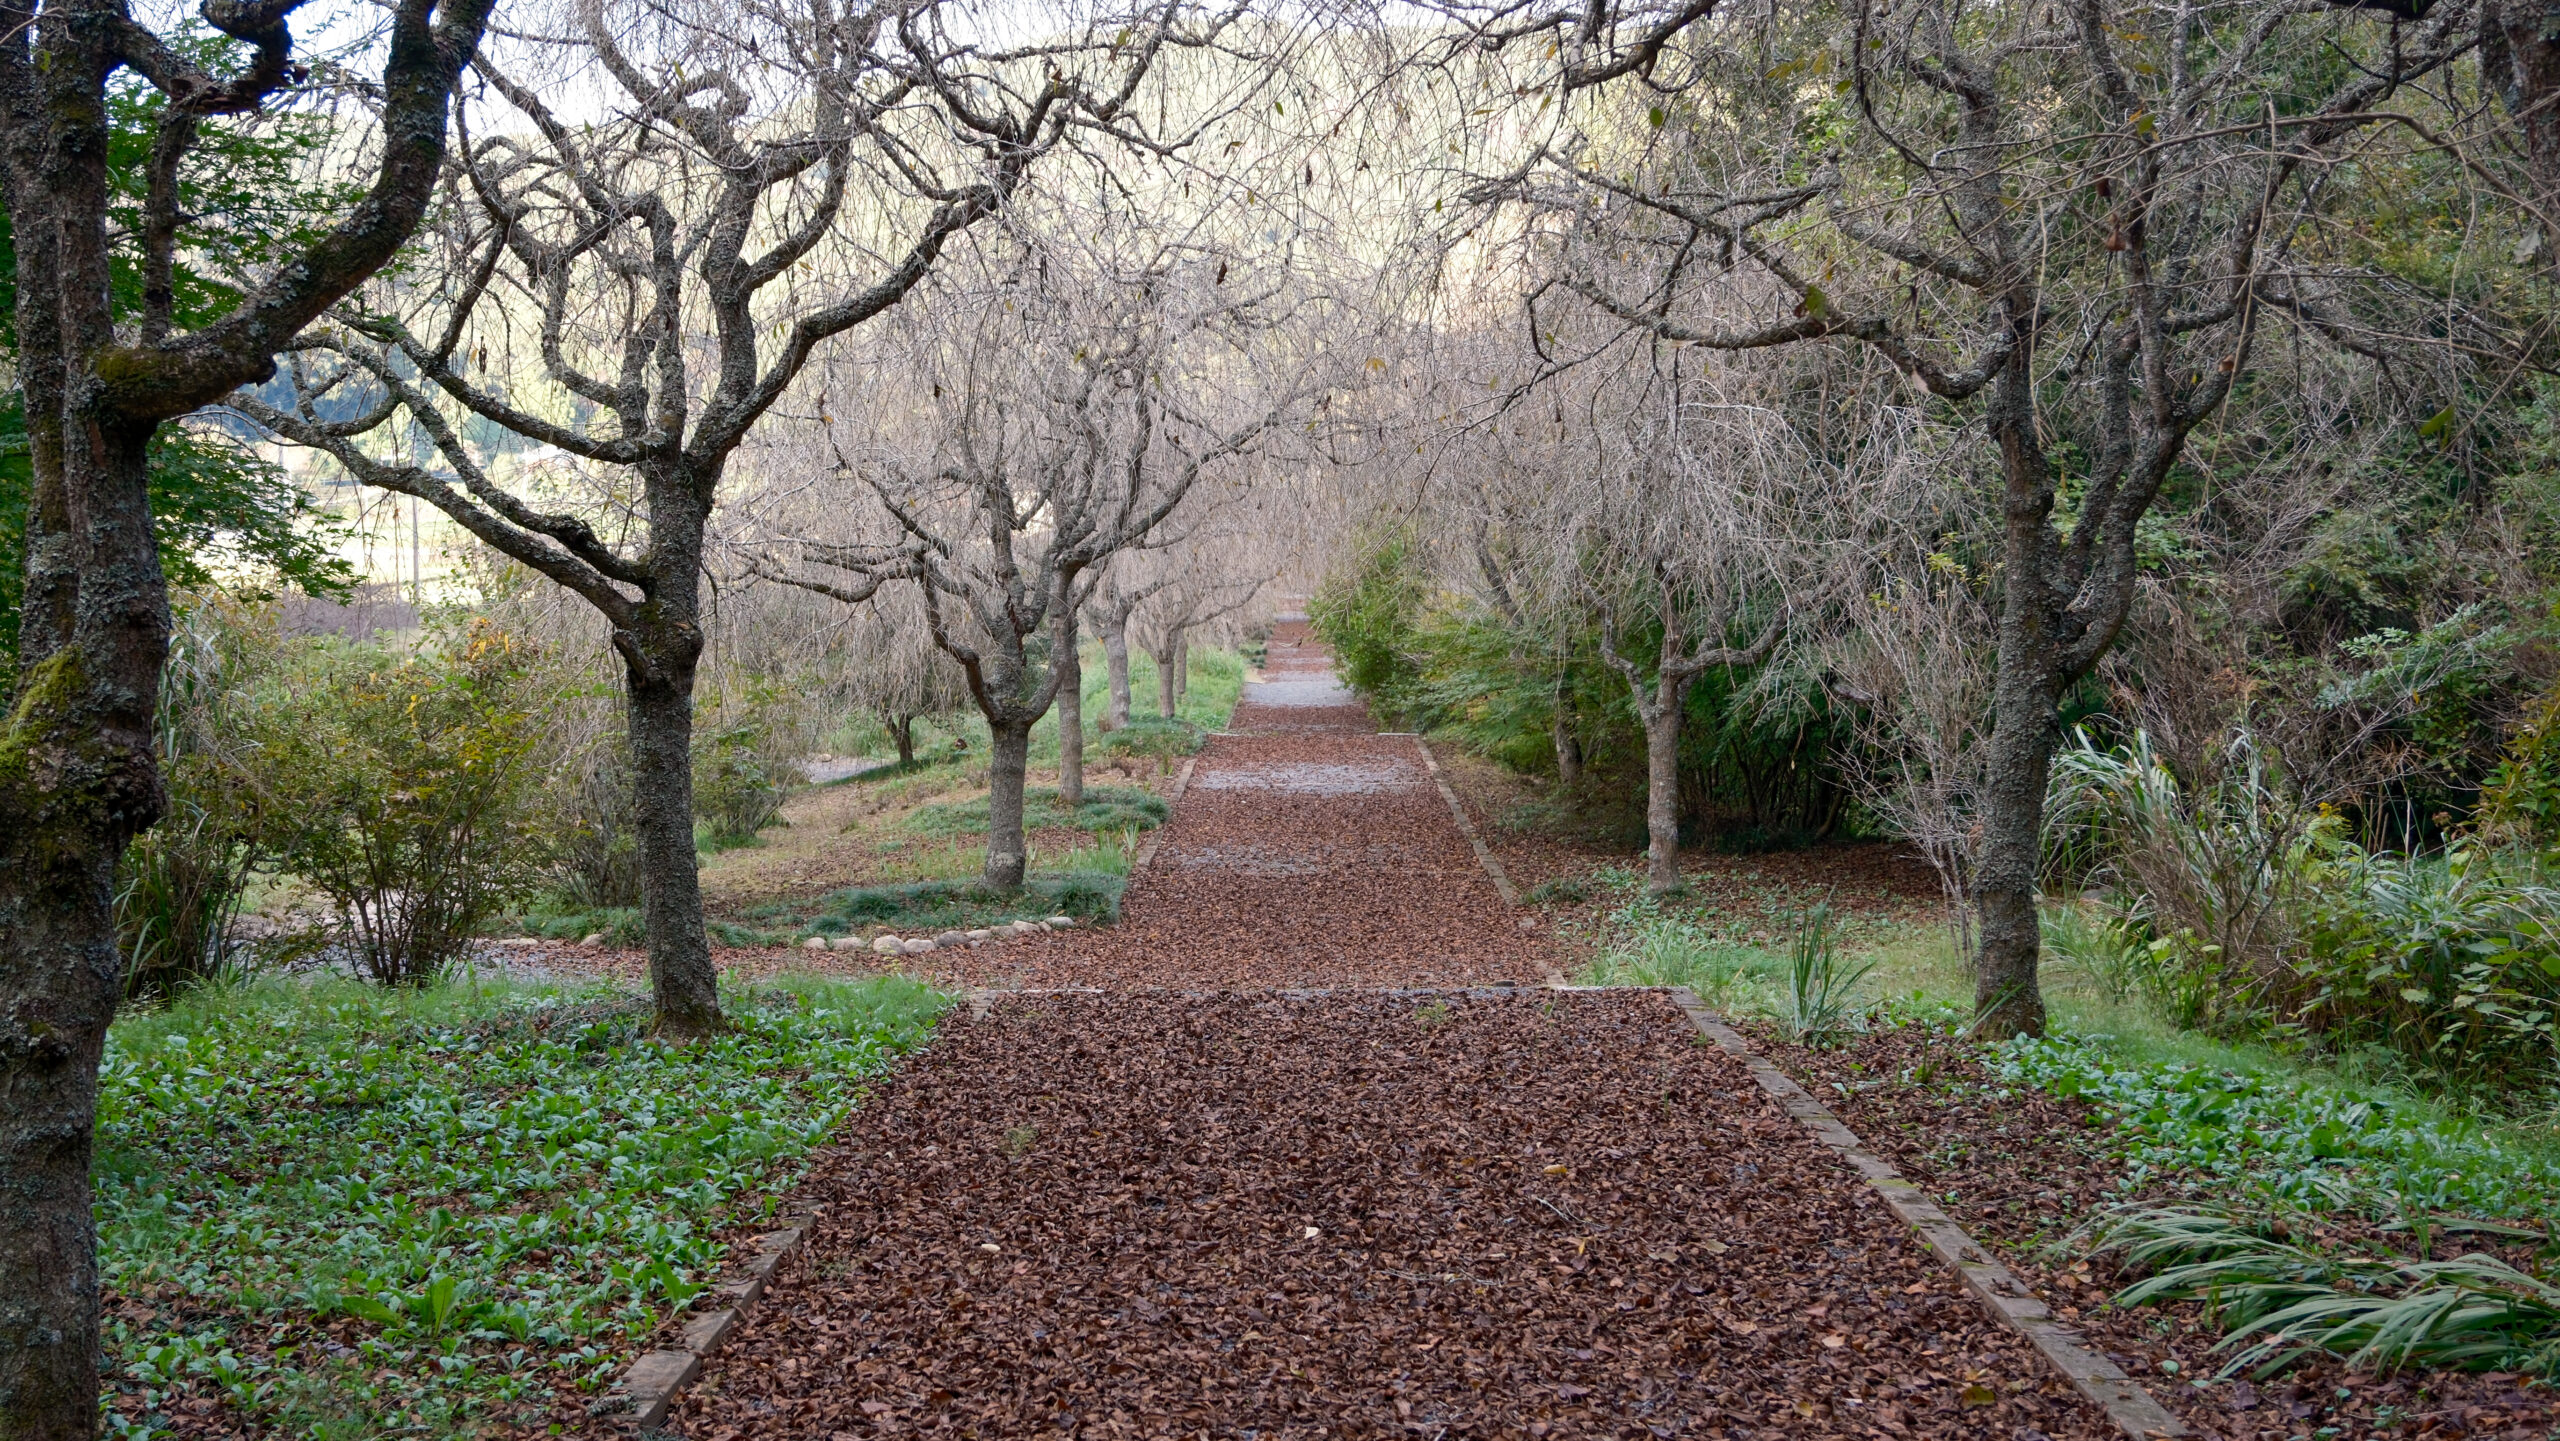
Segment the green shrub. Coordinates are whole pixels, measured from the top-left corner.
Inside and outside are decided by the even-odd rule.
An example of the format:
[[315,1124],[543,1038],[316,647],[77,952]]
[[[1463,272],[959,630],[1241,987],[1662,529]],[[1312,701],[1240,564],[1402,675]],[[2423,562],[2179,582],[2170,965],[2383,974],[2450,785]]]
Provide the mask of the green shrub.
[[1325,577],[1308,604],[1313,630],[1331,650],[1337,672],[1345,683],[1369,697],[1384,713],[1398,714],[1410,703],[1409,692],[1419,673],[1409,652],[1431,585],[1413,522],[1381,515],[1356,532],[1348,554]]
[[2560,1008],[2560,889],[2548,884],[2534,858],[2462,846],[2441,857],[2411,858],[2341,846],[2304,905],[2300,968],[2315,991],[2303,1008],[2304,1022],[2337,1044],[2383,1046],[2420,1071],[2471,1082],[2551,1073]]
[[2554,686],[2536,705],[2525,722],[2510,739],[2500,763],[2484,785],[2478,814],[2481,833],[2494,841],[2520,841],[2546,847],[2560,845],[2560,686]]
[[[1154,829],[1170,817],[1167,803],[1152,793],[1134,788],[1095,786],[1086,788],[1083,804],[1070,813],[1059,806],[1055,787],[1025,789],[1025,829],[1067,828],[1099,833]],[[929,836],[983,835],[989,826],[988,801],[984,796],[966,801],[937,803],[919,807],[901,823],[909,829]]]
[[280,672],[259,706],[258,736],[282,864],[325,894],[336,907],[338,935],[364,973],[385,984],[421,984],[459,957],[488,920],[532,889],[546,867],[542,706],[529,650],[483,621],[447,649],[402,658],[372,646],[322,641]]
[[729,848],[749,841],[778,818],[782,804],[799,775],[790,758],[778,755],[764,724],[749,720],[696,734],[693,744],[694,813],[706,828],[711,849]]
[[1800,916],[1790,942],[1785,1001],[1778,1018],[1782,1034],[1798,1045],[1821,1050],[1840,1043],[1863,1027],[1863,1012],[1854,999],[1855,988],[1875,967],[1871,960],[1851,967],[1840,958],[1833,933],[1832,917],[1828,904],[1818,904]]
[[2226,1334],[2218,1348],[2235,1352],[2226,1373],[2253,1366],[2264,1379],[2311,1352],[2335,1355],[2357,1369],[2389,1374],[2413,1366],[2560,1374],[2560,1288],[2477,1252],[2446,1260],[2405,1257],[2380,1248],[2334,1250],[2305,1243],[2305,1228],[2280,1217],[2246,1217],[2224,1209],[2125,1207],[2104,1215],[2079,1237],[2094,1253],[2119,1253],[2129,1267],[2150,1273],[2114,1298],[2121,1306],[2168,1300],[2201,1301]]

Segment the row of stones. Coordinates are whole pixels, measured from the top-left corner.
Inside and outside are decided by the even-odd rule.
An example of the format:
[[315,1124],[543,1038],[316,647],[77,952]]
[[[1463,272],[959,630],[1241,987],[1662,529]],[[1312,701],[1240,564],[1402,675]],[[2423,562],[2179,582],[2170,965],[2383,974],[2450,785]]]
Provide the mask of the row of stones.
[[814,951],[846,951],[866,948],[883,955],[914,955],[1060,930],[1072,929],[1078,923],[1069,916],[1053,916],[1044,921],[1018,920],[999,927],[944,931],[932,937],[903,937],[886,933],[867,942],[857,937],[832,937],[814,934],[800,943],[802,949]]

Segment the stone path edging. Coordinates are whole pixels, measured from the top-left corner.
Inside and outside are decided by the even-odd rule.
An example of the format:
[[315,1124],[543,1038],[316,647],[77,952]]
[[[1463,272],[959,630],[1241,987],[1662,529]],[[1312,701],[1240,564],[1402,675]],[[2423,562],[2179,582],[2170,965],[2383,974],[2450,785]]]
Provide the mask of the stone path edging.
[[1419,732],[1410,732],[1435,784],[1449,807],[1456,826],[1472,848],[1481,865],[1505,903],[1517,909],[1522,903],[1519,893],[1496,858],[1473,826],[1453,788],[1445,776],[1425,738]]
[[709,1294],[725,1303],[685,1319],[677,1348],[648,1352],[635,1359],[616,1382],[615,1391],[626,1404],[617,1419],[644,1435],[658,1431],[678,1393],[700,1376],[704,1360],[715,1352],[760,1301],[767,1284],[782,1262],[802,1246],[817,1217],[812,1213],[784,1217],[784,1227],[755,1237],[756,1255],[730,1271],[727,1279],[714,1286]]
[[1132,874],[1149,869],[1165,834],[1172,822],[1172,810],[1179,802],[1192,776],[1198,757],[1196,753],[1185,758],[1166,799],[1167,809],[1166,820],[1148,833],[1131,865]]
[[2052,1318],[2049,1307],[1917,1188],[1871,1151],[1826,1107],[1708,1010],[1684,987],[1668,992],[1702,1035],[1747,1065],[1762,1088],[1814,1135],[1857,1169],[1893,1212],[1910,1225],[1992,1313],[2026,1338],[2065,1378],[2134,1441],[2189,1435],[2188,1428],[2113,1363],[2082,1345],[2079,1336]]

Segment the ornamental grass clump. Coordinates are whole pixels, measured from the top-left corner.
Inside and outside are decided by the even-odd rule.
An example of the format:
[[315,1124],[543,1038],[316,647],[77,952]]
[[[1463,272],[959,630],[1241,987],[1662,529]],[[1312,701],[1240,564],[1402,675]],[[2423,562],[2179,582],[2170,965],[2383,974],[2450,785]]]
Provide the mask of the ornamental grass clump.
[[2114,1298],[2119,1305],[2172,1301],[2199,1301],[2227,1332],[2217,1347],[2233,1353],[2225,1374],[2253,1368],[2263,1378],[2315,1353],[2336,1356],[2355,1368],[2386,1374],[2414,1367],[2515,1370],[2548,1377],[2560,1373],[2560,1289],[2493,1256],[2475,1252],[2444,1260],[2402,1256],[2380,1247],[2328,1248],[2305,1241],[2303,1224],[2278,1216],[2250,1217],[2223,1209],[2127,1206],[2105,1213],[2075,1238],[2147,1275]]
[[1818,904],[1800,916],[1790,948],[1787,977],[1788,987],[1779,1021],[1789,1041],[1816,1050],[1838,1045],[1863,1028],[1866,1009],[1855,1001],[1854,990],[1874,968],[1873,960],[1848,966],[1839,954],[1835,939],[1832,913],[1827,904]]

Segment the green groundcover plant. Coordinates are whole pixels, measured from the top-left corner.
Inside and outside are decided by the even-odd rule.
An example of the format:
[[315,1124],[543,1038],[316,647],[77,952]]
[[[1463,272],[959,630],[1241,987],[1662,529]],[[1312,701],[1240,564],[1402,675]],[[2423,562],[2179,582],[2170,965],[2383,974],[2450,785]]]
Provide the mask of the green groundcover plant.
[[559,1382],[598,1392],[666,1314],[700,1294],[723,1257],[722,1228],[762,1214],[895,1057],[922,1042],[948,999],[915,981],[881,978],[854,983],[803,981],[722,998],[735,1028],[710,1041],[678,1047],[647,1040],[645,999],[612,989],[445,984],[397,992],[341,981],[214,986],[118,1023],[102,1073],[97,1210],[109,1306],[108,1430],[127,1439],[163,1434],[168,1415],[209,1397],[287,1435],[469,1434],[487,1422],[535,1417]]
[[2263,1075],[2189,1062],[2119,1058],[2091,1039],[2060,1036],[2007,1042],[1992,1051],[1991,1071],[2005,1082],[2088,1100],[2114,1124],[2112,1134],[2130,1166],[2130,1186],[2173,1175],[2199,1198],[2238,1200],[2277,1209],[2357,1212],[2385,1219],[2417,1212],[2532,1219],[2560,1216],[2560,1157],[2496,1129],[2450,1115],[2421,1102],[2334,1083],[2311,1075]]

